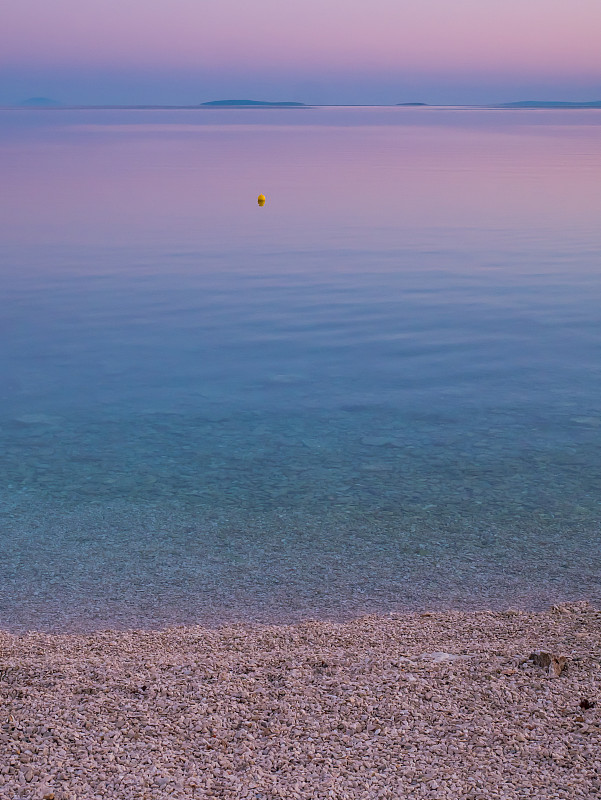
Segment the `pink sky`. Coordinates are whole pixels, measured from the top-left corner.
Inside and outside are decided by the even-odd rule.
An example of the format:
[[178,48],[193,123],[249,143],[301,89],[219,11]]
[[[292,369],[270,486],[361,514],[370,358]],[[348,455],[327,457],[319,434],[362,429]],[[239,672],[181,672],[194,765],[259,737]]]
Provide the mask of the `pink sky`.
[[224,97],[258,97],[262,99],[296,99],[308,102],[393,103],[414,100],[436,103],[491,102],[535,97],[545,99],[597,99],[601,97],[601,0],[347,0],[305,0],[301,3],[265,0],[8,0],[2,13],[0,103],[18,102],[29,96],[49,95],[65,102],[129,102],[194,103]]

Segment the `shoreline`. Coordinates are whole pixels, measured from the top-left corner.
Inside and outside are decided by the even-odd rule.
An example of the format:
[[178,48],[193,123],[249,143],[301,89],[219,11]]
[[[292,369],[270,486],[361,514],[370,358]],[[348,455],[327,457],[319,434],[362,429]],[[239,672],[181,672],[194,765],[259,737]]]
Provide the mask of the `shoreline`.
[[[162,630],[100,631],[86,634],[0,633],[0,753],[0,796],[62,800],[89,798],[304,798],[504,798],[591,798],[601,793],[601,611],[585,602],[559,604],[544,612],[508,611],[407,612],[365,616],[346,622],[307,621],[289,625],[240,624],[214,628],[181,626]],[[529,657],[537,650],[568,658],[562,673],[556,677]]]

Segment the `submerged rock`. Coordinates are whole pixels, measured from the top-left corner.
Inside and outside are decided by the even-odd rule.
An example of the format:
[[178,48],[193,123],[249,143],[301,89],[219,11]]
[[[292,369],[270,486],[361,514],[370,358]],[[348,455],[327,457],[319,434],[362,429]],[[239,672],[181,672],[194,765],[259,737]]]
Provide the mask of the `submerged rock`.
[[403,447],[403,443],[397,439],[389,437],[377,436],[363,436],[361,439],[361,444],[376,447]]
[[38,413],[40,414],[25,414],[14,417],[14,421],[23,425],[57,425],[61,423],[61,417]]
[[570,418],[572,423],[594,427],[598,427],[601,426],[601,417],[582,416]]

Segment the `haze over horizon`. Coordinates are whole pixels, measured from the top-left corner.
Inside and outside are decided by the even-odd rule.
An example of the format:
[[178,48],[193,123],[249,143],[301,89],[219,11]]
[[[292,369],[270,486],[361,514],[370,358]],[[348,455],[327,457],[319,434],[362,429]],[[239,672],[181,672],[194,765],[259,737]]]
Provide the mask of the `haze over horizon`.
[[30,97],[49,97],[68,105],[121,104],[191,105],[226,98],[250,98],[271,101],[298,101],[310,104],[390,104],[419,101],[431,104],[487,104],[531,99],[585,101],[601,99],[601,4],[596,0],[532,0],[526,5],[518,0],[457,0],[453,5],[443,0],[414,0],[401,5],[395,0],[374,0],[369,4],[355,0],[307,0],[300,8],[271,0],[258,0],[250,5],[238,0],[210,0],[202,5],[195,0],[109,0],[84,6],[75,0],[21,0],[3,11],[4,42],[0,53],[1,105],[19,104]]

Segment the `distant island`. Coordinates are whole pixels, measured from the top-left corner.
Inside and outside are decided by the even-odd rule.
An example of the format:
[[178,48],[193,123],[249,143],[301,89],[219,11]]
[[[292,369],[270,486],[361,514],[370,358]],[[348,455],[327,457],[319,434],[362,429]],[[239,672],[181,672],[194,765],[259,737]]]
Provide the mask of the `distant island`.
[[530,109],[540,108],[543,109],[578,109],[597,108],[601,109],[601,100],[597,101],[583,102],[551,101],[521,101],[497,105],[496,108],[521,109],[519,108]]
[[[148,110],[186,110],[220,108],[240,109],[247,108],[267,109],[272,108],[299,108],[310,109],[316,106],[295,101],[269,101],[245,99],[234,99],[214,100],[192,105],[99,105],[95,106],[81,105],[67,105],[56,100],[42,96],[29,98],[17,105],[6,107],[16,109],[22,108],[39,109],[62,109],[66,110],[87,109],[107,110],[111,109]],[[577,102],[567,101],[549,101],[527,100],[498,104],[463,106],[438,106],[439,108],[488,109],[506,109],[510,110],[529,109],[601,109],[601,100]],[[401,102],[388,107],[413,108],[436,108],[425,102]]]
[[238,100],[217,100],[205,102],[201,104],[201,107],[307,107],[304,103],[288,101],[277,102],[267,101],[262,101],[243,99]]
[[53,107],[57,107],[61,106],[61,103],[53,99],[44,97],[31,97],[19,104],[23,107],[41,107],[46,108]]

